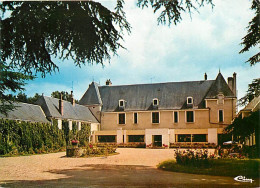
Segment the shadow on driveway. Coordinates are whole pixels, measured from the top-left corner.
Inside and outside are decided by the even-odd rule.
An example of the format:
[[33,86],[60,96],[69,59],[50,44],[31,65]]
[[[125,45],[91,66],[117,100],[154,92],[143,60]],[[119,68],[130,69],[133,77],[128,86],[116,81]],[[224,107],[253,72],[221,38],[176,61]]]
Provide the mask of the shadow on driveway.
[[73,169],[65,170],[55,170],[49,171],[49,173],[62,174],[64,178],[49,180],[25,181],[27,180],[15,181],[6,181],[0,185],[3,187],[71,187],[210,187],[234,187],[241,186],[245,187],[252,186],[256,187],[259,184],[256,182],[252,183],[242,183],[234,181],[232,177],[224,177],[216,176],[200,175],[181,173],[169,172],[160,170],[150,167],[134,165],[111,165],[97,164],[95,165],[86,165],[78,167]]

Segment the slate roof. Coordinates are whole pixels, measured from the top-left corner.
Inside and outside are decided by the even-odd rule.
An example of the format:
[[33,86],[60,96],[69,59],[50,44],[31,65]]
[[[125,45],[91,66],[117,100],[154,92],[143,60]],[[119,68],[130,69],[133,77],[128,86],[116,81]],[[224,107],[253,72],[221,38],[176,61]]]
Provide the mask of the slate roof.
[[47,117],[55,118],[68,119],[82,121],[90,121],[94,123],[98,123],[97,119],[96,119],[88,108],[89,107],[87,107],[77,104],[76,103],[74,107],[70,102],[63,100],[63,116],[60,114],[59,109],[59,99],[50,97],[42,96],[36,101],[36,104],[40,105],[45,113]]
[[0,113],[0,118],[16,120],[24,121],[37,122],[50,123],[50,121],[48,121],[41,107],[37,105],[30,104],[24,103],[17,102],[13,103],[16,108],[13,110],[8,112],[7,116],[4,116],[6,115]]
[[[97,83],[92,82],[86,92],[83,96],[79,103],[86,106],[96,104],[102,104],[102,111],[107,112],[119,111],[123,110],[118,107],[119,100],[122,99],[126,101],[124,111],[129,111],[136,110],[134,111],[153,110],[157,109],[159,110],[176,109],[199,108],[205,108],[204,101],[205,98],[216,98],[220,91],[222,93],[227,97],[235,97],[220,72],[215,80],[190,81],[184,82],[172,82],[164,83],[142,84],[131,85],[107,86],[98,86],[98,90],[96,89]],[[187,97],[193,97],[193,106],[187,106],[186,99],[187,101]],[[159,98],[159,104],[157,108],[153,107],[152,102],[154,98]],[[97,99],[100,94],[100,99]],[[103,103],[98,103],[100,101]]]
[[208,93],[207,94],[206,98],[216,98],[219,93],[221,92],[226,97],[234,97],[234,94],[233,93],[227,84],[221,73],[219,73],[215,81],[212,85]]

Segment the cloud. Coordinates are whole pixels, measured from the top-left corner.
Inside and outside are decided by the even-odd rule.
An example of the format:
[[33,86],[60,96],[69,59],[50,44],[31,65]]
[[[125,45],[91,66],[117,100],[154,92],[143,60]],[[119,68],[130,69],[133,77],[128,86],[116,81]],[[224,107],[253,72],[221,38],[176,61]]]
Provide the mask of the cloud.
[[[209,79],[215,79],[220,68],[225,78],[232,76],[233,72],[238,72],[238,91],[239,97],[242,97],[247,89],[247,85],[258,76],[260,69],[259,65],[252,67],[244,63],[249,57],[256,53],[258,49],[252,49],[249,53],[237,54],[243,47],[239,45],[241,42],[241,38],[246,35],[246,27],[253,16],[253,12],[250,9],[251,2],[242,0],[219,1],[214,1],[215,6],[213,10],[208,6],[200,8],[200,14],[194,12],[191,19],[189,14],[183,14],[183,20],[177,26],[171,25],[170,27],[157,24],[157,18],[158,14],[154,14],[151,8],[140,9],[136,7],[136,1],[126,0],[125,8],[126,16],[132,27],[132,32],[129,36],[125,34],[122,43],[128,50],[120,49],[118,51],[119,56],[112,57],[110,64],[106,61],[104,68],[100,65],[76,67],[71,60],[59,63],[60,69],[60,73],[50,76],[44,79],[37,79],[26,86],[27,93],[33,95],[37,91],[40,93],[49,93],[56,90],[71,90],[73,80],[74,94],[79,100],[93,80],[104,85],[107,78],[111,78],[113,85],[157,82],[183,81],[190,80],[202,80],[206,71]],[[100,2],[112,10],[115,5],[114,1],[102,1]]]

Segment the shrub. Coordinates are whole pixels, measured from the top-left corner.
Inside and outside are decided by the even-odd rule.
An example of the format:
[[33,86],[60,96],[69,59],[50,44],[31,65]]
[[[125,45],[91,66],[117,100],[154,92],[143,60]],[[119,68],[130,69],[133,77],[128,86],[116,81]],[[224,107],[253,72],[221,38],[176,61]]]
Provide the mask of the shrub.
[[116,152],[116,147],[112,145],[108,144],[103,145],[98,147],[95,143],[94,145],[92,144],[88,144],[87,146],[83,148],[83,152],[82,157],[91,156],[107,155],[112,154]]
[[208,156],[208,150],[195,150],[193,151],[188,149],[188,150],[181,151],[177,150],[175,153],[176,160],[177,164],[186,166],[203,167],[209,167],[210,165],[209,159]]

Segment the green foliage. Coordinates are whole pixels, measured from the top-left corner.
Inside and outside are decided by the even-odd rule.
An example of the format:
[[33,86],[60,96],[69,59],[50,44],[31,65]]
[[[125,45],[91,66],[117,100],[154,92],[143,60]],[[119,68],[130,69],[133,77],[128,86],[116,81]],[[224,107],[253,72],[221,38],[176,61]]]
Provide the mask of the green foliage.
[[0,119],[0,155],[3,155],[10,154],[8,155],[26,154],[43,153],[56,151],[60,150],[66,146],[63,131],[58,129],[57,124],[52,125],[50,124],[39,123],[21,122],[16,121],[12,120],[8,120]]
[[86,146],[88,145],[89,137],[91,133],[90,132],[90,124],[85,123],[81,123],[81,129],[82,130],[78,131],[78,136],[77,136],[80,142],[79,141],[79,146]]
[[241,115],[234,120],[233,123],[225,128],[225,132],[233,134],[233,137],[238,141],[245,141],[245,138],[250,136],[251,134],[255,133],[257,138],[258,136],[259,138],[259,124],[260,110],[253,112],[252,113],[250,116],[242,118],[242,116]]
[[104,60],[110,59],[110,52],[116,54],[118,48],[123,46],[119,42],[123,35],[117,30],[130,32],[130,26],[122,14],[124,10],[113,12],[108,9],[98,2],[90,1],[76,1],[72,2],[66,1],[61,1],[47,2],[2,2],[0,8],[1,12],[11,11],[11,15],[2,16],[1,27],[1,48],[2,54],[1,59],[5,62],[10,59],[10,65],[21,70],[25,73],[33,74],[35,72],[41,72],[43,77],[47,73],[58,70],[57,65],[53,62],[52,55],[63,60],[69,58],[73,59],[76,65],[80,66],[86,63],[99,63],[103,64]]
[[[6,65],[5,61],[0,60],[0,113],[5,114],[7,114],[7,112],[13,109],[14,109],[14,107],[12,103],[12,97],[4,93],[7,91],[11,91],[14,92],[24,90],[23,86],[25,85],[25,81],[28,80],[33,79],[33,77],[31,76],[26,76],[25,74],[15,71],[9,66]],[[1,40],[2,41],[5,39]]]
[[83,152],[82,157],[97,156],[103,155],[107,155],[116,153],[116,147],[112,145],[107,144],[102,147],[97,147],[97,145],[96,144],[92,145],[94,144],[88,144],[83,148]]
[[193,10],[198,12],[198,8],[202,7],[205,4],[210,4],[213,9],[214,4],[213,4],[212,0],[198,0],[193,2],[189,0],[180,1],[176,0],[176,1],[156,0],[138,0],[137,6],[142,7],[142,8],[146,7],[150,4],[154,10],[154,13],[158,11],[161,11],[160,16],[157,18],[158,24],[166,24],[168,20],[168,22],[169,26],[172,22],[176,25],[182,20],[181,14],[187,11],[191,16]]
[[29,97],[24,93],[20,92],[16,95],[8,94],[10,95],[8,95],[10,99],[12,99],[14,101],[26,103],[32,104],[36,104],[35,103],[39,98],[40,96],[37,92],[33,97]]
[[260,78],[256,79],[254,79],[251,84],[248,85],[248,89],[245,96],[240,99],[239,98],[239,102],[238,100],[240,106],[242,106],[247,105],[250,101],[254,99],[254,97],[258,97],[260,94]]
[[[249,49],[256,46],[260,49],[259,45],[260,43],[260,4],[259,0],[253,0],[252,3],[251,10],[255,11],[255,15],[249,23],[248,27],[247,35],[241,39],[243,40],[241,44],[242,46],[243,44],[243,49],[238,53],[243,53],[249,51]],[[247,60],[248,64],[249,62],[251,66],[256,64],[260,62],[260,52],[259,52]]]
[[208,150],[197,150],[193,151],[188,149],[188,150],[181,151],[177,150],[175,153],[176,160],[177,164],[186,166],[201,167],[199,168],[205,167],[209,167],[210,165],[208,155]]
[[205,168],[190,166],[186,166],[177,164],[175,160],[168,160],[161,163],[157,166],[158,168],[169,171],[180,172],[196,174],[203,174],[207,175],[224,176],[235,177],[239,175],[243,175],[247,178],[259,178],[259,170],[260,160],[237,159],[210,159],[211,167],[209,168]]

